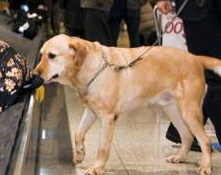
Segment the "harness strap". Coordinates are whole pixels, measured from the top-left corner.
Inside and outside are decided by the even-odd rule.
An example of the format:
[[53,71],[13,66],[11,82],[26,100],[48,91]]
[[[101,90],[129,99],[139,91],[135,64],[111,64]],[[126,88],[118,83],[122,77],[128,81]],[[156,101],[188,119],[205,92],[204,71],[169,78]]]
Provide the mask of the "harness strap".
[[91,80],[87,83],[87,87],[91,86],[90,85],[91,83],[92,85],[92,83],[99,75],[107,66],[107,62],[105,61],[104,61],[102,66],[95,74]]

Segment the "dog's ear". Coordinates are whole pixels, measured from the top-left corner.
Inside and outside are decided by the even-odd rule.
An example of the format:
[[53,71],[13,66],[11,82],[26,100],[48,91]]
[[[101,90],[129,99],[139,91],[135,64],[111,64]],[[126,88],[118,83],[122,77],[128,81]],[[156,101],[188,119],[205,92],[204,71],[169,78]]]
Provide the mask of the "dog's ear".
[[75,62],[76,66],[80,66],[82,64],[86,57],[87,53],[87,41],[84,40],[76,37],[69,37],[69,41],[68,42],[69,48],[73,50],[73,57],[75,60]]
[[78,51],[85,51],[85,45],[84,40],[81,39],[76,37],[69,37],[69,42],[68,43],[69,47],[73,49],[77,52]]

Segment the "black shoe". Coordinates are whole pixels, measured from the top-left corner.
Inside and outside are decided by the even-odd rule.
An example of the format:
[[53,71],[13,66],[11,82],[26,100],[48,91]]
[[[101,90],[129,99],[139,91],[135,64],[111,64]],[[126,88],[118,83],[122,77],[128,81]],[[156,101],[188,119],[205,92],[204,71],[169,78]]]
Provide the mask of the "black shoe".
[[[181,140],[179,136],[178,137],[171,133],[167,131],[166,136],[167,139],[173,142],[177,143],[181,143]],[[189,149],[192,151],[198,152],[201,152],[201,149],[197,141],[194,139],[194,143],[193,141],[191,148]]]

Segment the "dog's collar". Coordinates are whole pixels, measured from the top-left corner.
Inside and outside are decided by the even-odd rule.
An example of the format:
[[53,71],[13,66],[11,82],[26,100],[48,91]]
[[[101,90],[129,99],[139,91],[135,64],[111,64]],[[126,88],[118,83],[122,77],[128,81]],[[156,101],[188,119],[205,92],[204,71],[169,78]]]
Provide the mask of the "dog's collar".
[[83,89],[79,88],[75,88],[78,90],[76,90],[79,94],[84,95],[86,95],[88,92],[88,90],[90,86],[94,81],[100,74],[100,73],[110,65],[105,57],[104,53],[103,52],[102,50],[102,65],[101,67],[94,75],[85,86]]

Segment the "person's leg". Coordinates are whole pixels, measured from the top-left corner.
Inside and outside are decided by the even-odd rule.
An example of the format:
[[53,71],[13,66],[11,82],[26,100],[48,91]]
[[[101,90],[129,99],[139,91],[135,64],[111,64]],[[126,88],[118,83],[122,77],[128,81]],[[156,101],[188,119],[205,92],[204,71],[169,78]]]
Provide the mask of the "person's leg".
[[140,34],[139,30],[141,18],[141,11],[139,10],[127,10],[127,12],[125,18],[125,23],[127,24],[127,28],[130,42],[130,47],[139,47],[141,45],[140,42]]
[[[206,71],[205,74],[206,78],[206,82],[208,85],[208,90],[204,100],[203,108],[205,115],[209,117],[214,127],[218,141],[221,143],[221,89],[221,78],[211,71]],[[218,59],[221,59],[221,51],[220,47],[221,43],[221,23],[220,18],[221,16],[219,11],[218,10],[216,5],[214,5],[214,8],[212,8],[209,14],[202,23],[201,26],[201,31],[202,29],[205,36],[200,38],[205,38],[205,40],[201,42],[201,47],[204,48],[204,52],[200,53],[202,54],[214,57]],[[198,45],[200,44],[199,42]]]
[[109,27],[108,21],[109,17],[109,13],[100,11],[99,10],[89,9],[84,9],[84,19],[85,35],[85,39],[91,41],[97,41],[104,45],[110,46],[111,44],[112,46],[112,40]]
[[122,13],[123,15],[126,7],[126,1],[124,0],[114,0],[113,5],[109,14],[109,26],[113,40],[113,46],[117,46],[118,37],[120,32],[120,26],[123,18],[122,15]]
[[84,30],[82,29],[73,28],[73,25],[72,27],[68,26],[65,26],[65,34],[69,36],[76,36],[82,38],[84,38]]
[[208,114],[208,118],[209,117],[211,121],[214,126],[214,127],[216,134],[218,140],[221,145],[221,110],[221,99],[220,101],[221,93],[221,83],[216,85],[210,86],[209,86],[207,95],[205,96],[204,105],[204,112]]
[[69,35],[70,36],[77,36],[81,38],[84,38],[84,19],[83,10],[80,6],[80,0],[67,0],[64,13],[64,18],[65,34]]
[[51,16],[51,26],[53,34],[54,35],[58,35],[60,32],[60,27],[61,15],[61,11],[59,1],[55,1],[57,2],[52,3]]
[[121,19],[120,15],[118,18],[112,19],[109,20],[109,24],[110,30],[112,37],[113,45],[111,46],[117,46],[117,43],[120,30]]

